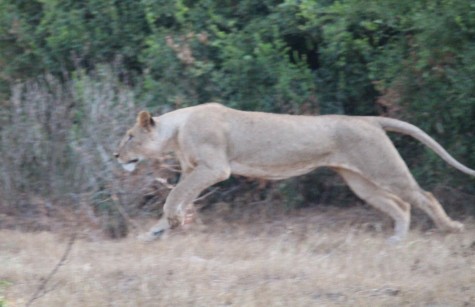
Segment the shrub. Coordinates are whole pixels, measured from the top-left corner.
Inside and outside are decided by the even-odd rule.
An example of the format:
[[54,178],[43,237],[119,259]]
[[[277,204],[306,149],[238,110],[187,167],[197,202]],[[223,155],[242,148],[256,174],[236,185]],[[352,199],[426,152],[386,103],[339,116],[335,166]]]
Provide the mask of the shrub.
[[[116,209],[118,205],[133,208],[128,201],[135,198],[131,205],[137,205],[139,199],[143,197],[150,185],[134,181],[134,176],[124,181],[112,154],[127,126],[133,123],[140,105],[135,99],[133,91],[118,80],[117,70],[108,66],[102,66],[90,73],[77,72],[73,78],[65,82],[61,82],[51,75],[45,75],[36,79],[17,84],[13,88],[9,107],[1,111],[2,126],[0,147],[6,163],[0,165],[2,176],[2,194],[10,207],[10,211],[21,210],[23,204],[28,204],[43,198],[48,202],[72,205],[77,209],[84,204],[93,208],[99,215],[103,215],[106,220],[122,218]],[[154,180],[153,176],[149,182]]]
[[[293,113],[336,113],[358,115],[384,115],[406,119],[423,128],[463,163],[474,167],[475,69],[475,8],[470,1],[449,0],[432,2],[403,0],[375,1],[254,0],[238,1],[187,0],[63,1],[5,1],[0,2],[0,88],[2,149],[10,163],[2,164],[4,186],[12,200],[22,193],[53,195],[61,190],[61,195],[85,194],[96,203],[110,203],[113,165],[108,154],[119,136],[115,126],[105,126],[105,122],[118,123],[125,119],[130,121],[138,105],[162,111],[214,100],[241,109]],[[468,193],[475,193],[473,180],[445,166],[444,162],[424,148],[396,136],[397,145],[421,184],[429,186],[451,184]],[[304,195],[311,195],[316,179],[295,182]]]

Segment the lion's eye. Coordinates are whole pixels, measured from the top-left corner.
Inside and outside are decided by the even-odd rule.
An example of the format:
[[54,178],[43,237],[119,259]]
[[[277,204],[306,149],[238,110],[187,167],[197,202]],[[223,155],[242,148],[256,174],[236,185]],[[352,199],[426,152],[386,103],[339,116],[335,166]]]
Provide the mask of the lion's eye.
[[128,141],[132,140],[134,136],[133,135],[129,135],[128,140],[126,141]]

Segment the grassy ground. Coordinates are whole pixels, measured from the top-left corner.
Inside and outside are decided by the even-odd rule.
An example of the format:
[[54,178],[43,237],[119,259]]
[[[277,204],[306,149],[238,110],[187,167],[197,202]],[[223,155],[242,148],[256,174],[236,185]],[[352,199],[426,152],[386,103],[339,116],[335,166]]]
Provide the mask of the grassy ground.
[[[444,235],[420,225],[413,229],[405,242],[395,246],[388,245],[385,240],[390,234],[390,222],[373,211],[359,208],[345,210],[344,209],[305,209],[293,214],[272,216],[264,214],[258,218],[218,219],[212,222],[203,217],[206,226],[197,226],[191,231],[170,235],[167,239],[147,244],[139,243],[132,235],[122,240],[91,239],[83,235],[75,241],[65,262],[46,285],[46,293],[34,301],[32,306],[450,306],[475,306],[475,222],[466,220],[466,233]],[[0,230],[0,306],[24,306],[47,275],[53,270],[67,247],[68,237],[46,232],[30,233],[8,230]]]

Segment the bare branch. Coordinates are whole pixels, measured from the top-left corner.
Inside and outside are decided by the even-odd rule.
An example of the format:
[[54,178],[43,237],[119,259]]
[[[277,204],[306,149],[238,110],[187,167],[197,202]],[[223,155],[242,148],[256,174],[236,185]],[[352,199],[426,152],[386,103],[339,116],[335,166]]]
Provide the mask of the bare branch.
[[219,190],[221,189],[218,187],[214,187],[216,188],[210,189],[212,190],[207,193],[201,196],[194,200],[194,202],[202,200],[208,197],[213,194]]
[[76,239],[77,234],[76,232],[71,235],[66,248],[59,262],[58,263],[51,272],[50,272],[46,278],[41,278],[41,282],[29,301],[27,302],[26,307],[31,306],[32,303],[39,298],[43,296],[50,291],[46,291],[46,287],[48,283],[52,278],[58,271],[61,266],[63,266],[69,255],[72,249],[72,247]]

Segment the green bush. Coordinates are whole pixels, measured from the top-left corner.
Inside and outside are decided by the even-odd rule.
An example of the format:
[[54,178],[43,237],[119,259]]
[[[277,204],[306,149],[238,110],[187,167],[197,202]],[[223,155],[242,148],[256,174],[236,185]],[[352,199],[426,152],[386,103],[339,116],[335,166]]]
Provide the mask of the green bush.
[[[62,148],[54,171],[68,173],[70,148],[60,146],[71,134],[81,139],[87,131],[79,129],[77,123],[59,126],[53,124],[54,117],[42,110],[43,98],[57,102],[57,112],[62,110],[80,122],[90,120],[80,96],[71,97],[71,79],[80,78],[74,82],[76,94],[83,81],[107,65],[121,68],[113,70],[120,85],[133,91],[140,103],[156,110],[166,110],[215,100],[240,109],[293,113],[334,113],[358,115],[384,115],[406,119],[421,127],[438,140],[458,159],[468,165],[475,167],[474,139],[475,123],[475,6],[471,1],[451,0],[438,1],[416,0],[365,1],[361,0],[258,0],[235,1],[191,0],[170,1],[160,0],[125,1],[71,0],[14,1],[4,0],[0,5],[0,102],[6,107],[1,119],[3,123],[12,123],[11,103],[17,98],[11,88],[18,90],[18,84],[40,84],[51,87],[42,76],[50,76],[65,85],[64,98],[44,94],[25,102],[25,109],[39,109],[42,121],[31,138]],[[422,185],[451,184],[468,193],[475,193],[474,181],[446,166],[444,162],[429,151],[397,137],[396,142]],[[32,178],[50,170],[41,163],[34,167],[26,167],[17,175]],[[40,161],[53,159],[46,149],[32,148]],[[0,128],[5,136],[8,128]]]

